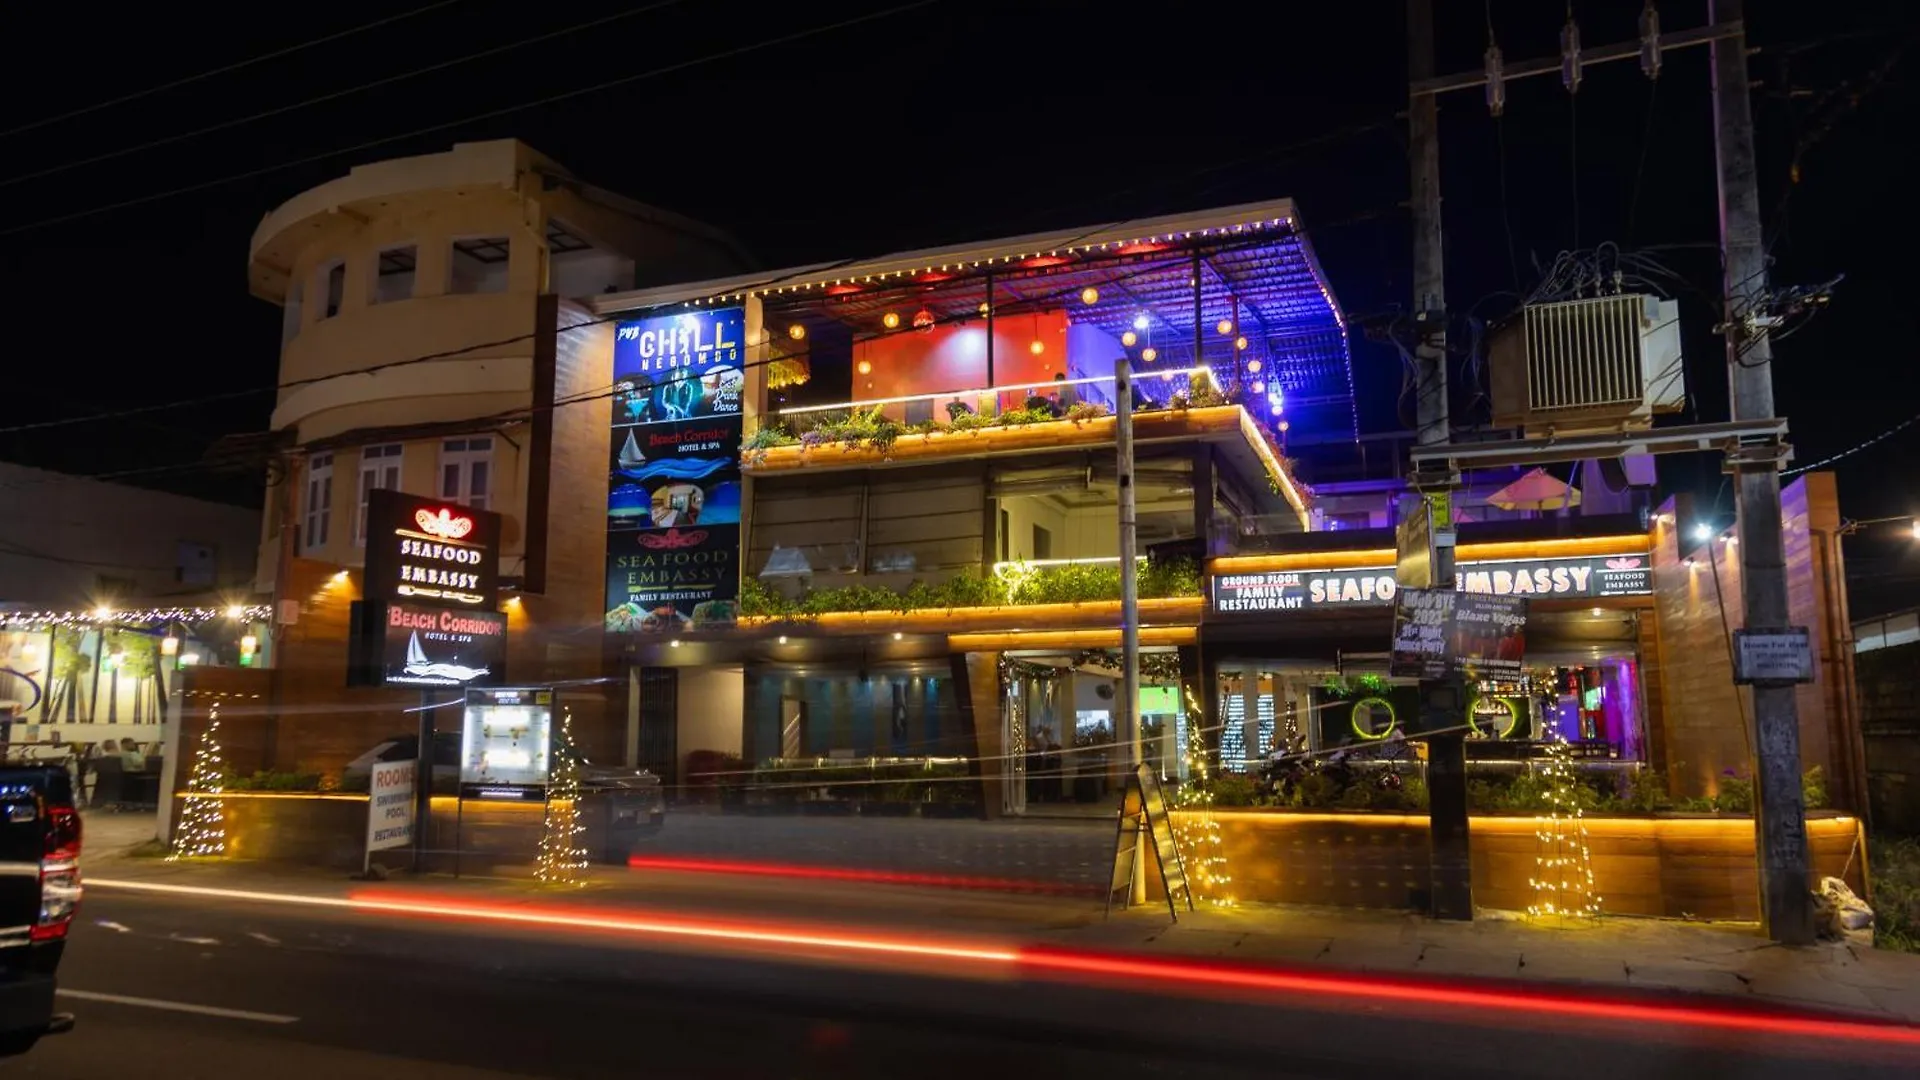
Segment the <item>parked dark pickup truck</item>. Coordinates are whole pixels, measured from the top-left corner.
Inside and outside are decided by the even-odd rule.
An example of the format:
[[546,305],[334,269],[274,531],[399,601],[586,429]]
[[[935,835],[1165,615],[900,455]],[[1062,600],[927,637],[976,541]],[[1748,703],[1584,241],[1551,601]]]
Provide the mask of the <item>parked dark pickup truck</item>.
[[54,1010],[55,972],[82,895],[78,865],[82,832],[68,773],[62,768],[0,768],[0,1057],[23,1054],[45,1035],[65,1032],[72,1027],[72,1017]]

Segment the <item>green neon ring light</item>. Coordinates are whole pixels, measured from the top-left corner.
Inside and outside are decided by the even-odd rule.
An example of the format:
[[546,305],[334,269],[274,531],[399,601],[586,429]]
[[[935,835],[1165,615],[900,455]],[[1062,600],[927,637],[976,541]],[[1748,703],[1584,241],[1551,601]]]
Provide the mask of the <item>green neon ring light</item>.
[[[1381,697],[1369,697],[1356,701],[1350,714],[1350,726],[1357,736],[1363,740],[1376,741],[1389,737],[1397,727],[1397,713],[1390,702]],[[1389,717],[1389,723],[1386,729],[1376,734],[1367,732],[1361,728],[1358,717],[1361,709],[1371,705],[1377,705],[1385,709]]]
[[1504,704],[1508,712],[1508,722],[1504,730],[1498,732],[1497,738],[1509,738],[1517,727],[1519,720],[1519,711],[1512,698],[1500,697],[1490,697],[1483,695],[1474,698],[1469,704],[1467,715],[1470,726],[1475,733],[1485,735],[1475,717],[1474,707],[1482,701],[1488,700]]

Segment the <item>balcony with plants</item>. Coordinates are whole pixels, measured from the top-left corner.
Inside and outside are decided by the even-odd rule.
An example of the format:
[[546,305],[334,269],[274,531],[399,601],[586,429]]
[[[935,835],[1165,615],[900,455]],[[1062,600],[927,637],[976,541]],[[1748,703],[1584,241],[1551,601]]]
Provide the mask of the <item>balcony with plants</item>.
[[[1097,559],[999,563],[987,574],[959,574],[937,580],[915,580],[901,588],[877,583],[860,583],[784,592],[752,576],[743,579],[739,610],[741,625],[766,629],[803,624],[830,631],[868,633],[880,628],[913,631],[923,627],[948,632],[998,629],[1014,625],[1038,627],[1110,627],[1117,624],[1122,585],[1118,559]],[[1189,559],[1142,560],[1137,581],[1143,626],[1194,625],[1200,616],[1203,583],[1199,565]]]

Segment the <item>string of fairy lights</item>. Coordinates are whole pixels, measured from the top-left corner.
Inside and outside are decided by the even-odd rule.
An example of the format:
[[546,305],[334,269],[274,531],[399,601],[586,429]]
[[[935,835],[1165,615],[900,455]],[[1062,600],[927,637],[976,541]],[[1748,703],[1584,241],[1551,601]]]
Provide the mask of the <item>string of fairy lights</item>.
[[228,840],[223,803],[226,767],[221,746],[219,707],[217,703],[210,708],[206,727],[201,734],[187,783],[181,818],[167,859],[174,862],[184,858],[220,857],[228,854]]
[[47,610],[0,612],[0,629],[33,631],[50,629],[122,629],[145,628],[159,629],[177,625],[192,627],[224,619],[237,623],[254,623],[268,620],[272,613],[271,605],[237,604],[224,607],[189,607],[181,606],[122,609],[105,606],[82,610]]
[[550,756],[552,766],[547,787],[543,817],[543,830],[535,867],[535,878],[543,884],[559,886],[584,885],[588,864],[588,852],[582,840],[586,826],[579,810],[580,782],[578,762],[573,743],[571,708],[563,709],[560,728],[555,734],[557,752]]
[[1527,912],[1536,919],[1583,920],[1598,917],[1603,899],[1597,891],[1588,833],[1578,797],[1579,780],[1574,769],[1571,747],[1563,735],[1556,730],[1547,744],[1547,757],[1539,772],[1545,784],[1548,811],[1536,820],[1537,853],[1535,870],[1529,881],[1534,895]]

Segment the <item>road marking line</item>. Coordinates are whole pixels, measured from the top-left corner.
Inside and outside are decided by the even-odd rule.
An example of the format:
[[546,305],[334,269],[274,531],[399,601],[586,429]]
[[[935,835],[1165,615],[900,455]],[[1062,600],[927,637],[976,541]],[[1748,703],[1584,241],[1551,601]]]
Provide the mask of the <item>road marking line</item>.
[[55,991],[56,995],[81,1000],[146,1008],[273,1024],[289,1024],[297,1022],[300,1018],[295,1016],[233,1009],[164,1000],[60,988]]
[[97,920],[95,924],[105,929],[121,933],[131,933],[131,928],[117,922],[109,920]]
[[169,939],[178,942],[199,945],[219,945],[220,941],[214,938],[198,936],[192,936],[175,933],[169,935]]
[[264,933],[256,932],[248,932],[247,936],[257,941],[269,946],[278,946],[282,943],[280,940]]

